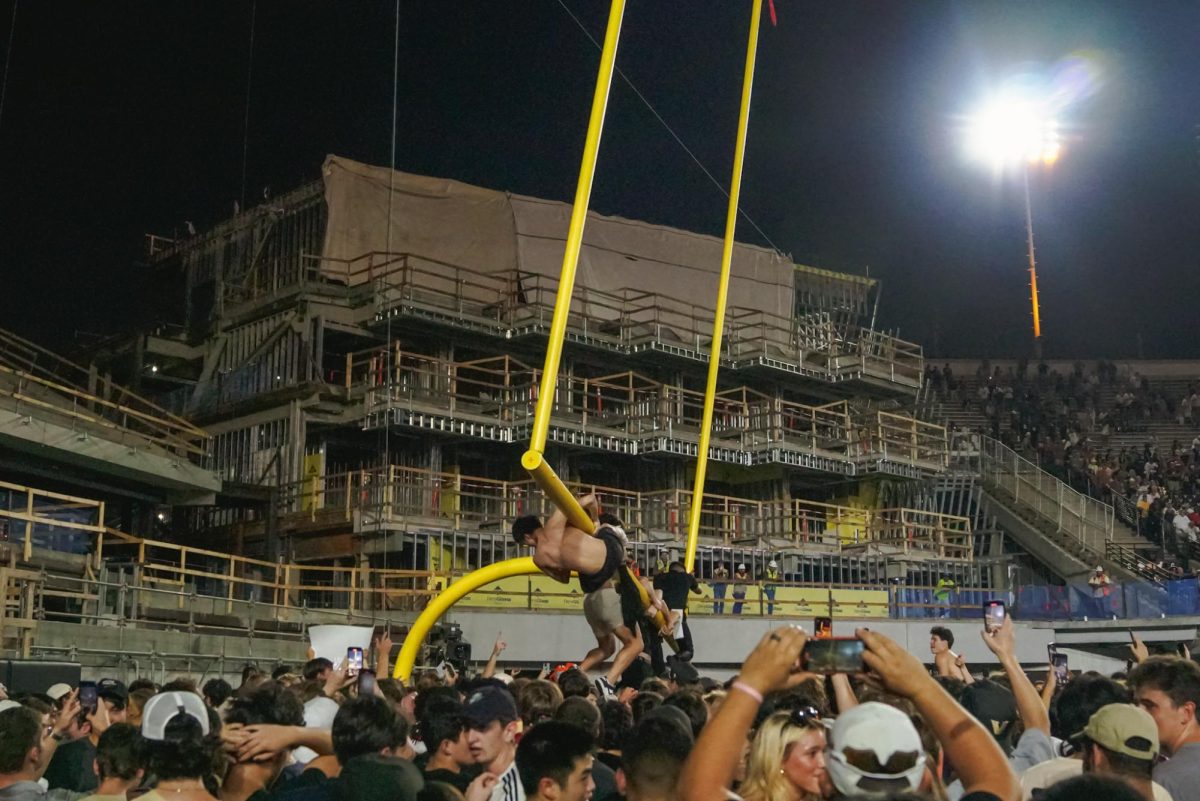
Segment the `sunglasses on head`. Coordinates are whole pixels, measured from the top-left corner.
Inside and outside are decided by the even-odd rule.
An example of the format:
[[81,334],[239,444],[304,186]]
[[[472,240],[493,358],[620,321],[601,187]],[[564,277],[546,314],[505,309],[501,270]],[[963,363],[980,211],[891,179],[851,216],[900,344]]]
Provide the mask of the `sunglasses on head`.
[[788,723],[791,725],[806,727],[819,724],[821,720],[821,714],[814,706],[805,706],[793,709],[790,713]]

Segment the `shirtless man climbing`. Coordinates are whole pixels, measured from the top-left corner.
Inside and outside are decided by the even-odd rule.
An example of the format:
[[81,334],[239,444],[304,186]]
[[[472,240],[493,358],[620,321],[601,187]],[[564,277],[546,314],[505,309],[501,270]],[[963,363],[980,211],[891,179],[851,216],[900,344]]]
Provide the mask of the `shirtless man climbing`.
[[[624,607],[640,608],[641,602],[636,590],[622,580],[627,539],[619,526],[601,521],[594,537],[569,524],[564,514],[558,509],[543,523],[535,516],[524,516],[513,522],[512,536],[516,543],[534,548],[533,563],[545,574],[562,583],[568,583],[572,572],[578,573],[581,590],[587,595],[613,589],[613,578]],[[621,637],[623,648],[615,660],[602,688],[606,695],[636,654],[632,635],[628,642]],[[657,596],[649,582],[644,580],[643,585],[655,605],[646,612],[651,616],[658,611],[662,611],[670,632],[671,613]],[[579,499],[580,504],[593,520],[598,520],[598,502],[593,494]]]
[[974,683],[974,678],[965,664],[963,658],[952,650],[954,639],[953,633],[945,627],[936,626],[931,629],[930,644],[930,650],[934,657],[934,665],[937,676],[959,679],[968,684]]

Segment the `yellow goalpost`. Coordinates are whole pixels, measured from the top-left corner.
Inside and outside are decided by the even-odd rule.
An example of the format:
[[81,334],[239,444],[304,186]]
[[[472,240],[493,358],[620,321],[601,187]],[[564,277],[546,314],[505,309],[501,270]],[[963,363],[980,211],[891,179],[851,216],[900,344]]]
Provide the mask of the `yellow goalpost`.
[[[522,455],[521,464],[555,506],[564,513],[571,525],[594,535],[594,523],[544,458],[563,344],[610,89],[626,0],[612,0],[605,36],[547,346],[529,449]],[[753,0],[732,176],[693,494],[689,517],[685,562],[687,572],[693,571],[697,544],[714,404],[741,183],[762,0]],[[488,584],[504,578],[540,573],[529,556],[483,566],[448,585],[420,614],[405,639],[394,666],[393,677],[408,682],[420,648],[432,626],[460,599]],[[637,586],[647,609],[651,600],[638,582]],[[655,620],[660,626],[666,623],[660,611]]]

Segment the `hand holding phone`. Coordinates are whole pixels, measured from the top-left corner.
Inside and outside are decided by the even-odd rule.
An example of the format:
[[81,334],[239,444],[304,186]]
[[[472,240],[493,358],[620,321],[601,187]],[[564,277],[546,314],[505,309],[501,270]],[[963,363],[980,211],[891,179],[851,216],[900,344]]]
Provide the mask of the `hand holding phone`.
[[81,709],[80,713],[81,719],[86,719],[86,717],[95,713],[98,705],[98,692],[97,683],[93,681],[81,681],[79,685],[78,694],[78,699]]
[[374,695],[376,690],[376,676],[374,671],[367,669],[362,669],[358,676],[357,688],[359,697],[366,697]]
[[1003,625],[1007,615],[1005,602],[1000,600],[990,600],[983,603],[983,610],[985,631],[989,634],[993,633]]
[[363,670],[363,648],[352,646],[347,649],[347,656],[346,663],[348,676],[357,676]]
[[819,674],[854,673],[861,673],[864,669],[863,659],[864,643],[856,638],[837,638],[817,639],[806,640],[801,656],[801,665],[803,669]]

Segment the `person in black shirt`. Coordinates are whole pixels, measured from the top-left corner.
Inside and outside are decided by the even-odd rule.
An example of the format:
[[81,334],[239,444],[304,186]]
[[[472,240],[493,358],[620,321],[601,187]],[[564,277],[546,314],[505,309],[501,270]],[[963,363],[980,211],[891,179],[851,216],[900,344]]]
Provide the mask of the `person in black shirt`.
[[701,591],[694,575],[687,573],[682,562],[674,561],[669,566],[668,570],[655,576],[653,582],[654,589],[662,594],[662,599],[676,621],[676,626],[673,633],[680,647],[679,659],[690,660],[695,650],[687,620],[687,606],[689,590],[700,595]]

